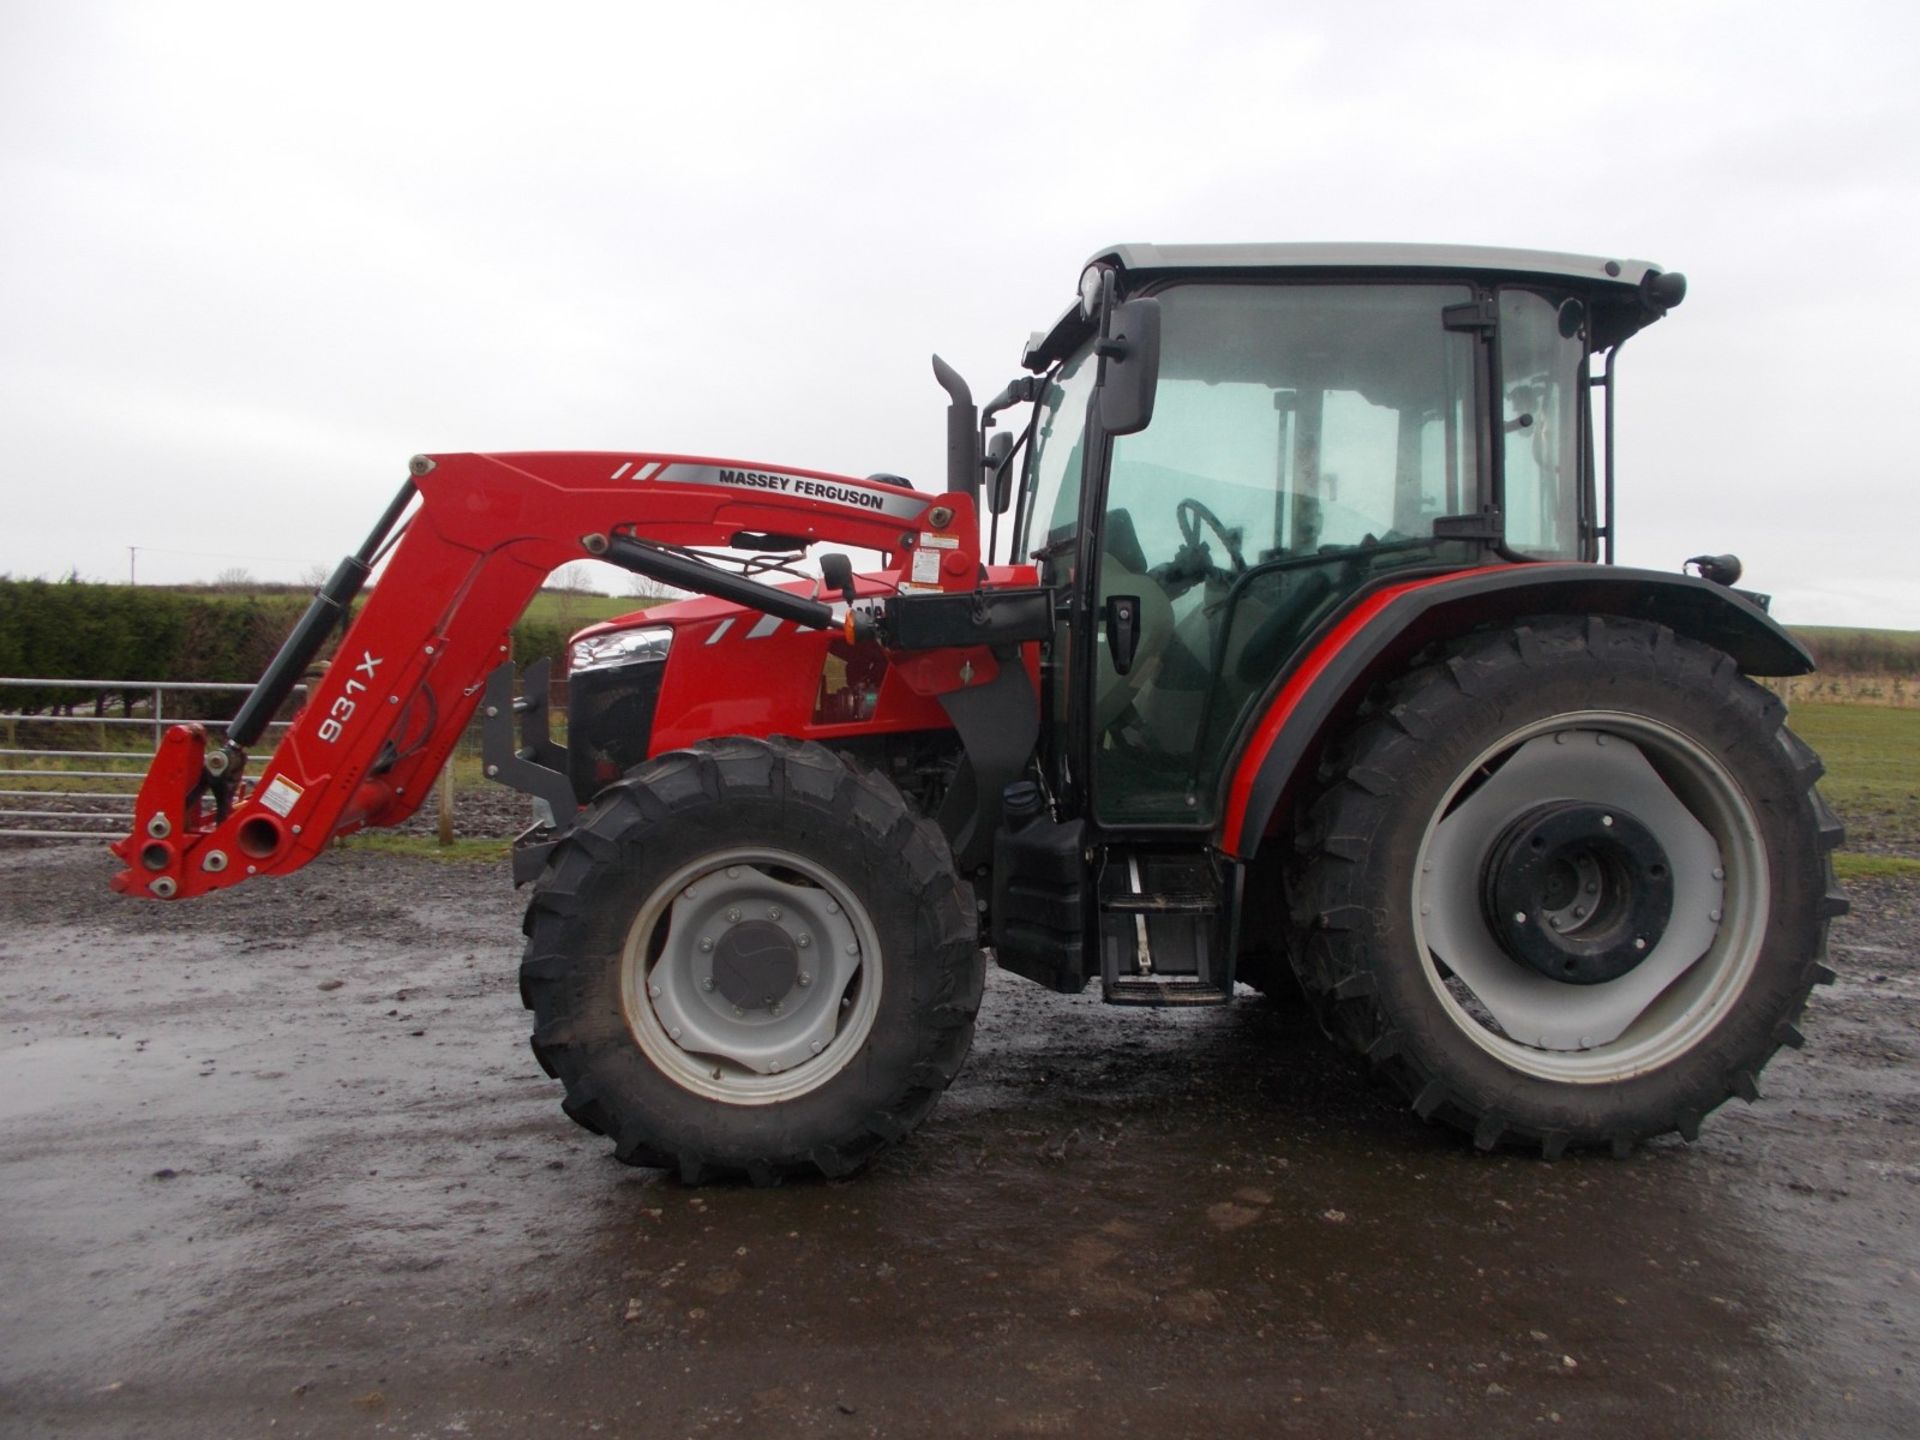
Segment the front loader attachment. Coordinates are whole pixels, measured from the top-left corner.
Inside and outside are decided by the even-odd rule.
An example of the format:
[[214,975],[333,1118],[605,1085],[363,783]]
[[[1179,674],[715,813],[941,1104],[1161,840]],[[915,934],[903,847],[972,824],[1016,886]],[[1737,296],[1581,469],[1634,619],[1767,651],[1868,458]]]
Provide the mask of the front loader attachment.
[[[598,558],[681,587],[730,599],[808,626],[872,634],[872,618],[717,567],[686,546],[752,546],[769,538],[801,546],[824,540],[896,555],[926,544],[940,557],[926,577],[943,592],[973,592],[980,574],[978,525],[971,495],[934,495],[847,477],[691,457],[586,452],[414,457],[410,479],[361,547],[336,568],[219,741],[202,725],[176,725],[164,738],[136,800],[134,828],[111,848],[125,865],[112,882],[123,893],[158,899],[182,898],[304,866],[337,834],[402,823],[418,808],[495,677],[488,705],[510,707],[509,629],[549,574],[575,559]],[[247,776],[248,752],[312,666],[387,551],[392,558],[259,777]],[[496,769],[534,768],[559,821],[571,819],[573,799],[547,753],[489,756]]]

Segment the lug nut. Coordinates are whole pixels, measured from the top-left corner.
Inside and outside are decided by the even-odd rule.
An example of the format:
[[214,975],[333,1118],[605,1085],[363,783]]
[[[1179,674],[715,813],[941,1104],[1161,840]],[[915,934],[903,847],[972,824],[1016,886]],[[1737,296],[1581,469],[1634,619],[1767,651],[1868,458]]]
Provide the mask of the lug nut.
[[1615,818],[1610,815],[1604,815],[1601,820],[1603,827],[1613,827]]
[[810,1049],[812,1053],[817,1054],[821,1052],[824,1047],[824,1043],[817,1040],[810,1043]]
[[682,1030],[678,1027],[672,1027],[669,1032],[671,1038],[677,1041],[681,1038]]
[[711,937],[701,937],[698,943],[698,947],[701,952],[711,952],[714,948],[714,943]]
[[727,878],[732,879],[738,879],[740,872],[739,867],[729,867],[726,871]]
[[768,908],[768,917],[770,920],[777,921],[781,919],[783,915],[781,907],[775,905]]
[[1709,913],[1709,919],[1714,922],[1719,922],[1722,917],[1722,910],[1715,909]]
[[661,993],[659,986],[650,984],[648,988],[650,997],[658,998]]
[[703,991],[710,992],[716,988],[714,978],[708,977],[702,981],[702,987]]
[[810,947],[812,943],[811,935],[805,933],[801,933],[795,937],[795,943],[798,948],[805,949]]
[[849,942],[845,948],[845,952],[849,955],[857,956],[859,953],[859,947],[857,942]]
[[1632,943],[1635,950],[1645,950],[1647,943],[1644,937],[1636,937]]
[[783,1008],[780,1002],[775,1001],[770,1006],[770,1013],[776,1017],[782,1014]]
[[797,980],[798,985],[803,988],[810,986],[812,979],[810,973],[804,971],[799,973]]
[[738,923],[741,919],[741,911],[736,907],[731,907],[726,910],[724,917],[729,924]]
[[839,914],[840,908],[836,902],[829,900],[826,907],[829,914]]
[[1524,911],[1516,911],[1513,916],[1514,922],[1518,924],[1524,924],[1528,918]]
[[684,898],[691,900],[696,899],[698,892],[696,887],[690,885],[684,889],[682,893]]
[[735,1005],[732,1008],[732,1012],[735,1017],[744,1017],[744,1011],[741,1006]]

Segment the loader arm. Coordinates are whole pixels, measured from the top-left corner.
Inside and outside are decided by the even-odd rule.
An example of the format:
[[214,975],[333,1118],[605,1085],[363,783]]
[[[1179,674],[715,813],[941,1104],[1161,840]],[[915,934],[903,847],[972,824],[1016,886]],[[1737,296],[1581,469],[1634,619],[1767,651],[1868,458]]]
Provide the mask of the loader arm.
[[[136,801],[133,830],[111,848],[126,866],[112,881],[124,893],[162,899],[199,895],[257,875],[290,873],[314,858],[334,835],[405,821],[420,804],[479,703],[489,672],[507,660],[509,630],[550,572],[571,561],[598,557],[818,626],[856,623],[815,599],[755,583],[666,547],[830,542],[900,555],[928,542],[913,577],[929,590],[973,591],[981,576],[976,505],[966,493],[935,495],[849,477],[696,457],[627,453],[556,453],[416,456],[411,479],[360,552],[344,561],[236,716],[226,741],[210,746],[205,726],[177,724],[165,735]],[[245,776],[246,753],[316,655],[393,536],[390,562],[260,775]],[[415,491],[420,505],[401,520]]]

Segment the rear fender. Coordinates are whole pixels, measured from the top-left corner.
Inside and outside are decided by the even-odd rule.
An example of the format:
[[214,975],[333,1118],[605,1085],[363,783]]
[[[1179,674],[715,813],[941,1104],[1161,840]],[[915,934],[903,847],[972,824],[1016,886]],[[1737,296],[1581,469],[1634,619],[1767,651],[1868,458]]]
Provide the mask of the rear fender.
[[1521,564],[1447,574],[1392,584],[1359,597],[1321,631],[1275,681],[1272,693],[1231,771],[1217,844],[1229,855],[1249,859],[1292,802],[1296,789],[1326,742],[1351,717],[1374,685],[1405,668],[1431,642],[1541,614],[1586,614],[1648,620],[1729,654],[1746,675],[1775,676],[1806,674],[1815,668],[1811,654],[1759,606],[1739,593],[1693,576],[1586,564]]

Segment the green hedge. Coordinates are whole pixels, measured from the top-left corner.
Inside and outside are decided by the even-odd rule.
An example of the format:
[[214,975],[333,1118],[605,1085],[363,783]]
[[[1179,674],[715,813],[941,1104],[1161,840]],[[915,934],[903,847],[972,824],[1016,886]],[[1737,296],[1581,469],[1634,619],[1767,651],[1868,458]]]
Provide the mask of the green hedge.
[[[53,678],[251,683],[259,677],[307,605],[307,593],[285,591],[269,593],[189,592],[166,588],[0,578],[0,675]],[[83,690],[0,689],[0,711],[32,713],[52,709],[120,709],[144,696],[137,690],[123,696]],[[516,659],[523,662],[546,655],[559,665],[568,636],[595,616],[523,618],[511,634]],[[199,697],[199,708],[180,703],[181,718],[227,718],[238,705],[240,694]]]

